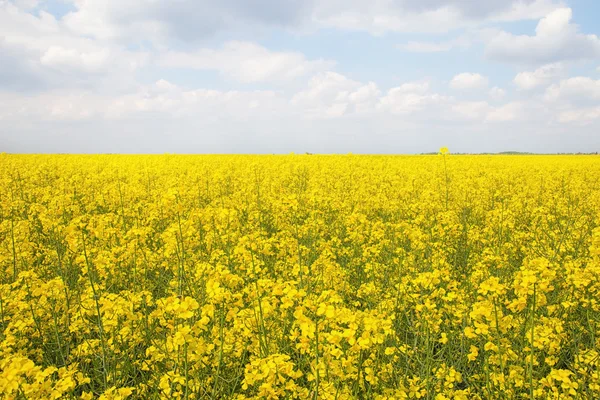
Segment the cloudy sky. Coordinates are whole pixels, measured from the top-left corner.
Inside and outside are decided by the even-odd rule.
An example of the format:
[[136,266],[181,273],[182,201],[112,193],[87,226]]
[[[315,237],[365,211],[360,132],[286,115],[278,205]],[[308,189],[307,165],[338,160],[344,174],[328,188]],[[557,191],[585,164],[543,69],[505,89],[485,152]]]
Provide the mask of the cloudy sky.
[[551,152],[600,150],[600,2],[594,0],[131,0],[0,0],[0,152],[248,153],[409,153],[434,151],[445,145],[455,152],[518,151]]

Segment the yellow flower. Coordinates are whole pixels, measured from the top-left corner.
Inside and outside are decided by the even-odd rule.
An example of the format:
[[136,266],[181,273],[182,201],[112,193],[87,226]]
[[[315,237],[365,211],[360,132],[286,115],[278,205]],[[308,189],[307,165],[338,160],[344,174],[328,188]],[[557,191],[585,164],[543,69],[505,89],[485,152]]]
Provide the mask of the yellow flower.
[[[600,171],[597,156],[464,156],[444,165],[429,157],[343,156],[123,156],[7,155],[0,159],[0,398],[59,399],[189,398],[275,399],[432,398],[460,400],[482,397],[519,399],[525,394],[542,399],[600,398],[600,339],[593,335],[600,306],[600,223]],[[417,376],[425,360],[430,370]],[[443,146],[438,153],[444,157],[451,152]]]
[[479,353],[479,349],[475,346],[471,345],[470,347],[470,351],[467,357],[469,361],[475,361],[477,358]]
[[438,343],[444,344],[448,343],[448,339],[449,340],[446,333],[443,333],[442,332],[441,337],[438,341],[440,342]]

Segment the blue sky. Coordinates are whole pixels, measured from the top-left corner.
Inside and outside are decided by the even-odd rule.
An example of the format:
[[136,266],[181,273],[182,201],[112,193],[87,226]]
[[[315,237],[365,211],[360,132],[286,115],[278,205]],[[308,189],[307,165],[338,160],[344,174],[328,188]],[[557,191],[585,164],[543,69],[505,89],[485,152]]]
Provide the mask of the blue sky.
[[434,151],[444,145],[457,152],[518,151],[551,152],[600,152],[600,3],[592,0],[414,0],[185,0],[0,0],[0,152],[259,153],[313,152],[318,153],[414,153]]

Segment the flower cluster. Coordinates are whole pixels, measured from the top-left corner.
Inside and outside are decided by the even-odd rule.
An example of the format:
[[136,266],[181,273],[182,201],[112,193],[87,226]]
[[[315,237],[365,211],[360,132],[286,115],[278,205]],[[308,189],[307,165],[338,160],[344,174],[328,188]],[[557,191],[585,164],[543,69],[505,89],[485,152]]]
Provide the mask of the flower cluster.
[[3,155],[0,163],[0,399],[146,399],[262,398],[385,399],[600,399],[600,162],[591,156],[456,156],[443,147],[438,156],[123,156]]

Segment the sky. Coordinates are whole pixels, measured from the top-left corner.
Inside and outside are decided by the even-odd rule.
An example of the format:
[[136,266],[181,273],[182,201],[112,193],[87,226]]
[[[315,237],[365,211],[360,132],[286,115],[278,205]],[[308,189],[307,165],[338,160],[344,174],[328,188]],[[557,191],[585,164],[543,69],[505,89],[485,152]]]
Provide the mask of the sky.
[[445,145],[453,152],[600,152],[600,18],[599,0],[84,0],[0,0],[0,152],[37,153],[371,153],[398,154],[432,152]]

